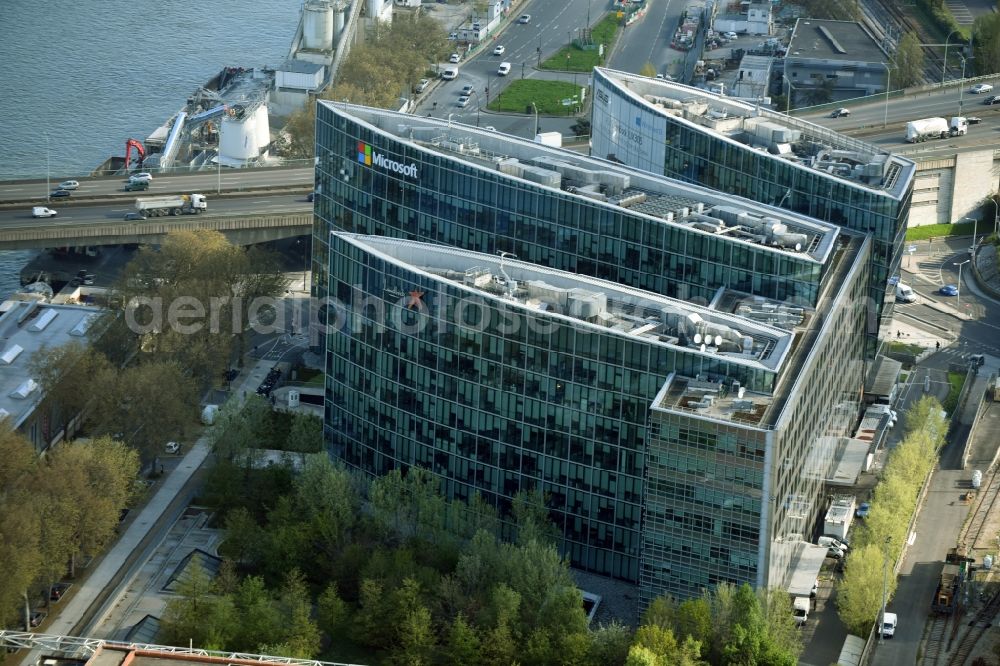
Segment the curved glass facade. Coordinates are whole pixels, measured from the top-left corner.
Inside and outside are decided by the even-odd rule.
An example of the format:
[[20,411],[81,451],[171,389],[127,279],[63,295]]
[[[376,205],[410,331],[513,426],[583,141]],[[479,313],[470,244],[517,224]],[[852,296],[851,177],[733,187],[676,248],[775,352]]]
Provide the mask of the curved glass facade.
[[[378,476],[398,467],[418,465],[439,475],[446,496],[467,499],[476,491],[506,514],[517,491],[539,489],[546,494],[551,515],[564,537],[563,549],[576,566],[611,576],[637,581],[648,407],[672,372],[708,372],[736,379],[752,390],[771,391],[775,373],[747,368],[721,358],[711,359],[609,329],[577,325],[567,318],[511,305],[498,296],[473,295],[459,286],[376,255],[338,233],[329,238],[329,293],[344,310],[335,320],[343,324],[327,333],[327,435],[336,455],[355,468]],[[419,304],[409,297],[419,293]]]
[[[897,186],[899,196],[838,177],[817,169],[804,167],[782,158],[740,143],[684,119],[681,115],[660,111],[639,99],[611,75],[599,69],[594,72],[595,98],[592,117],[592,152],[597,157],[613,156],[617,160],[634,167],[782,208],[871,235],[874,241],[869,295],[884,323],[891,319],[894,300],[889,283],[890,276],[898,275],[912,192],[912,173],[901,174],[905,181]],[[622,119],[632,119],[631,126],[625,132]]]
[[[316,213],[338,230],[432,242],[486,253],[509,252],[528,262],[595,277],[683,300],[707,303],[720,287],[814,307],[824,266],[816,261],[722,236],[714,236],[562,191],[543,187],[472,163],[461,156],[423,150],[337,112],[336,107],[320,103],[317,112],[317,191],[324,193],[317,201]],[[366,147],[369,155],[388,156],[389,161],[410,167],[411,176],[388,167],[358,162]]]

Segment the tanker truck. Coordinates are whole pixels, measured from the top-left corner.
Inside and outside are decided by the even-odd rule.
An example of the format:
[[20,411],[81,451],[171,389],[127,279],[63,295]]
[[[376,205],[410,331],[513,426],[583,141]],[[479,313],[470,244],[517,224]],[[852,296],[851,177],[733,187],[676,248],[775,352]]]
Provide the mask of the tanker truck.
[[944,118],[938,117],[933,117],[911,121],[906,124],[906,141],[910,143],[922,142],[931,139],[946,138],[953,136],[965,135],[969,129],[966,117],[952,117],[950,122]]
[[161,216],[165,215],[194,214],[207,210],[207,203],[205,195],[199,194],[179,194],[151,197],[137,198],[135,202],[136,210],[149,217]]

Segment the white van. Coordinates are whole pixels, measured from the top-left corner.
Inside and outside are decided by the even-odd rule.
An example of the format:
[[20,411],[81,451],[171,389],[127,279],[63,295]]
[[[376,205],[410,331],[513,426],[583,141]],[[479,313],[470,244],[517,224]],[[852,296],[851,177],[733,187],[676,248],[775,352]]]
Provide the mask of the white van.
[[903,303],[912,303],[916,301],[916,294],[910,286],[902,283],[897,283],[896,288],[896,300]]
[[502,62],[499,66],[497,73],[500,76],[506,76],[511,70],[511,62]]
[[897,616],[895,613],[885,612],[883,616],[882,629],[882,637],[887,639],[893,637],[897,624]]
[[32,208],[32,214],[33,218],[45,218],[54,217],[57,215],[57,211],[42,206],[36,206]]
[[811,602],[809,597],[798,596],[793,599],[793,617],[796,624],[800,626],[805,624],[808,618],[808,614],[811,609]]
[[457,78],[459,71],[457,67],[447,67],[442,71],[441,78],[445,80],[452,80]]

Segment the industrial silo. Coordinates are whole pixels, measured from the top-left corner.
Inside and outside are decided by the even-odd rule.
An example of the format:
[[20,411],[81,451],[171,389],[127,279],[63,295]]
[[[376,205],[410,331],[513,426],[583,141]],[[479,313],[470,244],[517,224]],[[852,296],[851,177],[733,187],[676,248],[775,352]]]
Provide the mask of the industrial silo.
[[261,147],[258,137],[256,107],[238,103],[230,105],[220,124],[220,155],[224,161],[234,161],[243,162],[255,158],[259,155]]
[[308,0],[305,4],[303,10],[303,38],[302,45],[305,49],[320,50],[328,50],[332,48],[334,31],[334,12],[328,0]]

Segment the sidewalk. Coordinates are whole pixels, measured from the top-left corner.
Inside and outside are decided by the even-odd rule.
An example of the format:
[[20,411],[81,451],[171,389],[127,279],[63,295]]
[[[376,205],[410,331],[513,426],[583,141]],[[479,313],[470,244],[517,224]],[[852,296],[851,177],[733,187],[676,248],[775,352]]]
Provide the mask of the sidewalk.
[[[154,548],[168,534],[170,525],[157,526],[183,488],[204,462],[211,452],[207,433],[203,433],[171,470],[158,481],[158,488],[118,540],[111,544],[106,552],[91,563],[89,574],[73,582],[73,589],[64,601],[52,606],[43,630],[46,634],[87,636],[105,613],[116,604],[118,593],[104,600],[99,610],[91,617],[87,617],[89,609],[100,600],[103,592],[110,588],[120,588],[123,592],[130,578],[141,568],[142,561],[129,561],[144,550]],[[271,360],[261,360],[246,369],[234,382],[234,397],[253,393],[275,362]],[[24,666],[35,666],[40,655],[34,650],[19,662]],[[152,534],[156,544],[142,544]]]
[[[877,645],[870,662],[871,666],[892,666],[916,663],[930,609],[929,604],[941,573],[947,551],[957,543],[972,506],[961,501],[960,496],[966,490],[971,472],[961,464],[962,451],[957,448],[964,444],[964,434],[959,427],[958,436],[941,451],[941,463],[934,471],[907,546],[899,572],[896,592],[887,609],[898,614],[898,625],[893,639]],[[978,461],[987,455],[992,459],[996,452],[997,434],[985,428],[974,432],[968,444]],[[959,423],[969,423],[974,419],[978,401],[970,400],[955,420]],[[986,378],[981,375],[975,378],[977,391],[980,384],[985,388]]]

